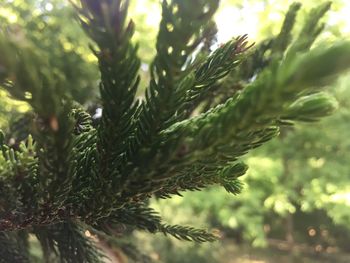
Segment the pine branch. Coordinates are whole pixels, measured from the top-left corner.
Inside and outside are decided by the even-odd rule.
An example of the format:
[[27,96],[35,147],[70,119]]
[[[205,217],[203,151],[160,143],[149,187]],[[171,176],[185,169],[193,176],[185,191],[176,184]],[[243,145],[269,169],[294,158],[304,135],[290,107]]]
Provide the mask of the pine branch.
[[245,174],[248,167],[242,163],[226,163],[221,165],[212,160],[206,160],[204,161],[200,161],[184,167],[179,172],[174,172],[172,177],[162,184],[159,190],[155,192],[156,196],[162,198],[168,198],[172,195],[181,195],[180,191],[197,191],[208,187],[215,184],[223,186],[227,186],[231,185],[232,187],[226,189],[232,189],[228,192],[235,194],[239,194],[242,188],[237,178]]
[[97,223],[97,229],[101,229],[108,233],[110,229],[113,229],[113,225],[118,224],[124,224],[132,226],[142,230],[146,230],[152,233],[157,231],[161,223],[161,219],[157,212],[150,208],[142,204],[136,204],[132,205],[129,205],[123,208],[117,210],[110,215],[106,218],[104,218]]
[[14,157],[10,158],[12,149],[4,149],[4,155],[7,160],[13,159],[11,160],[15,170],[15,173],[13,183],[13,187],[15,187],[19,193],[20,198],[21,196],[20,202],[24,207],[21,209],[29,211],[34,210],[38,208],[38,203],[37,201],[39,197],[38,190],[39,185],[38,174],[38,159],[35,155],[36,146],[32,138],[29,134],[27,141],[20,143],[18,151],[13,152]]
[[329,94],[322,92],[315,94],[304,96],[299,99],[290,105],[286,111],[285,115],[281,117],[282,120],[295,121],[301,121],[310,122],[317,121],[321,118],[325,116],[331,115],[338,107],[338,102],[332,97]]
[[52,257],[58,257],[61,263],[67,263],[92,263],[103,262],[103,255],[94,245],[91,240],[88,240],[83,231],[78,225],[71,222],[67,222],[65,223],[56,224],[43,228],[44,227],[37,228],[36,227],[34,231],[44,250],[46,255],[46,259],[50,261]]
[[292,45],[288,51],[287,56],[294,56],[298,52],[304,52],[310,49],[312,45],[316,39],[323,30],[324,28],[324,23],[320,24],[320,21],[324,16],[331,6],[331,2],[327,1],[314,8],[310,10],[304,25],[299,34],[297,38]]
[[219,238],[218,237],[201,229],[197,229],[190,227],[175,225],[174,226],[168,225],[163,225],[160,229],[165,235],[169,234],[178,239],[182,240],[198,242],[200,243],[205,242],[211,242],[215,241]]
[[[201,165],[205,172],[210,166],[210,160],[214,163],[219,163],[218,159],[209,159],[211,155],[216,156],[221,154],[225,155],[224,148],[229,153],[226,155],[232,157],[229,161],[233,161],[240,156],[244,154],[248,151],[257,147],[274,137],[278,134],[278,130],[272,126],[277,124],[276,123],[269,121],[267,115],[262,112],[262,115],[266,118],[263,122],[255,124],[247,122],[250,125],[254,125],[250,128],[242,128],[246,132],[240,132],[239,129],[235,136],[230,138],[231,143],[229,143],[222,141],[222,146],[214,147],[215,143],[211,140],[208,145],[212,147],[210,151],[206,148],[203,149],[204,155],[197,151],[194,154],[193,151],[187,149],[188,157],[183,157],[176,159],[167,166],[170,167],[175,167],[181,171],[181,163],[187,164],[193,154],[197,160],[201,155],[203,159],[198,163],[203,163],[208,165]],[[293,118],[297,120],[296,114],[300,114],[300,120],[312,120],[327,115],[334,110],[334,101],[330,97],[316,95],[314,96],[309,96],[307,99],[303,98],[296,102],[286,109],[286,115],[281,117],[275,116],[272,118],[281,119]],[[201,188],[204,185],[202,180],[205,175],[201,174],[201,176],[191,177],[192,173],[189,172],[189,177],[178,176],[165,168],[160,168],[158,173],[153,174],[151,178],[156,181],[153,185],[149,178],[143,182],[144,188],[142,189],[147,189],[146,192],[152,192],[152,190],[163,187],[169,189],[163,185],[162,179],[170,178],[170,186],[179,185],[185,186],[185,188],[178,187],[180,190]],[[202,124],[202,127],[207,127],[211,123],[208,119],[208,115],[216,115],[219,120],[227,123],[228,121],[221,115],[229,113],[223,109],[229,104],[219,106],[215,110],[193,119],[199,121],[188,130],[199,128]],[[196,140],[198,136],[206,136],[199,139],[198,143],[203,144],[213,138],[221,138],[221,136],[214,135],[212,130],[208,128],[208,136],[203,131],[192,135]],[[192,164],[190,163],[185,171],[196,171],[196,163]],[[168,197],[167,190],[161,190],[158,195]],[[240,118],[244,114],[238,114],[240,119],[230,122],[238,125],[239,120],[245,120]],[[180,192],[172,187],[168,193],[174,194]],[[255,97],[257,101],[263,101],[257,97],[258,95],[249,94],[249,97]],[[282,111],[287,101],[280,100]],[[274,83],[274,81],[267,82],[258,80],[258,84],[267,83]],[[231,100],[234,106],[238,103],[239,97],[235,100]],[[343,48],[347,49],[347,43],[342,47],[333,47],[334,49]],[[201,145],[195,144],[192,149],[199,149]],[[337,57],[333,57],[333,61],[340,62]],[[262,108],[268,109],[267,105],[258,109],[260,113]],[[217,124],[213,127],[224,127],[224,125]],[[328,52],[333,54],[332,48]],[[220,132],[220,134],[227,134],[226,132]],[[292,102],[295,98],[291,96]],[[271,110],[271,112],[277,112],[279,111]],[[320,53],[316,49],[315,53]],[[305,67],[295,67],[300,69]],[[249,111],[253,111],[252,106]],[[259,119],[256,115],[254,119]],[[339,69],[343,66],[339,65]],[[299,84],[304,87],[306,85]],[[240,96],[244,97],[244,93]],[[176,133],[178,138],[178,130]],[[327,72],[332,75],[330,71]],[[214,174],[218,172],[215,170]],[[324,75],[326,80],[327,76]],[[270,75],[274,76],[275,74]]]
[[74,133],[77,135],[91,131],[93,128],[93,122],[91,117],[89,113],[88,113],[81,107],[77,105],[71,112],[70,115],[74,118],[75,122],[74,129]]
[[134,102],[135,96],[139,81],[138,72],[140,65],[140,61],[137,56],[137,46],[131,43],[131,39],[134,33],[134,24],[131,20],[128,24],[126,19],[129,2],[116,0],[110,1],[103,0],[101,1],[81,0],[82,8],[77,7],[80,13],[80,21],[88,35],[94,40],[97,45],[99,50],[93,50],[98,59],[101,76],[100,90],[103,109],[102,122],[98,129],[99,143],[99,153],[101,156],[101,169],[100,173],[104,176],[109,176],[112,169],[116,169],[117,167],[110,167],[110,163],[117,163],[121,167],[124,161],[122,156],[128,148],[127,140],[134,128],[133,118],[137,113],[137,103]]
[[142,230],[146,230],[152,233],[161,232],[165,234],[169,234],[179,239],[198,242],[213,241],[217,239],[214,235],[207,232],[203,230],[190,227],[184,227],[175,225],[173,226],[163,224],[159,215],[153,209],[140,205],[134,204],[136,205],[128,206],[119,210],[112,214],[108,217],[101,221],[96,225],[97,229],[100,229],[107,233],[113,230],[113,225],[118,224],[124,224],[132,226]]
[[[182,107],[190,113],[198,104],[200,97],[206,94],[207,91],[215,82],[224,77],[235,67],[239,64],[241,57],[241,53],[250,47],[246,47],[247,44],[245,35],[229,42],[218,49],[203,63],[199,66],[194,75],[191,75],[180,83],[179,87],[184,90],[188,89],[186,97],[179,98],[179,107]],[[168,145],[167,149],[163,151],[160,151],[161,147],[157,146],[159,153],[155,155],[152,161],[148,160],[147,165],[149,167],[156,167],[163,164],[166,159],[169,155],[169,152],[176,152],[177,143],[175,142],[173,147]],[[128,195],[132,193],[131,189],[137,185],[137,187],[144,185],[152,185],[148,180],[151,176],[143,176],[141,183],[139,178],[132,178],[129,173],[128,191]],[[162,159],[154,158],[160,155]],[[145,191],[147,187],[143,187]],[[183,107],[181,106],[181,99]],[[150,98],[146,99],[150,101]],[[143,129],[147,129],[145,126]],[[159,141],[158,143],[155,145],[159,145]],[[145,166],[143,166],[144,170]]]
[[[131,40],[134,33],[134,25],[133,21],[127,22],[127,14],[129,1],[121,1],[117,0],[109,1],[104,0],[100,1],[81,0],[81,7],[75,7],[79,10],[81,24],[89,36],[98,45],[98,50],[92,49],[98,59],[101,76],[100,90],[103,109],[101,124],[97,127],[97,140],[94,134],[86,135],[92,139],[87,139],[87,146],[84,142],[77,148],[89,150],[83,150],[79,157],[76,174],[78,179],[73,183],[78,189],[82,189],[86,185],[94,184],[94,189],[86,189],[80,192],[80,196],[72,197],[76,200],[84,200],[79,209],[84,209],[83,213],[91,216],[102,217],[110,213],[110,209],[119,205],[106,200],[118,194],[118,189],[123,185],[120,183],[121,171],[127,163],[126,153],[129,149],[129,139],[133,132],[136,124],[134,120],[138,114],[138,104],[135,100],[135,95],[139,82],[138,72],[140,65],[140,61],[137,56],[137,46],[132,44]],[[90,201],[97,192],[106,197],[104,203]],[[86,177],[87,170],[91,178]],[[86,163],[87,157],[91,163]]]
[[[246,58],[238,69],[233,71],[230,75],[231,79],[229,83],[225,83],[224,87],[219,87],[219,90],[227,89],[227,85],[234,86],[241,86],[236,82],[242,82],[249,83],[258,74],[272,62],[272,58],[278,59],[279,58],[289,54],[293,57],[296,52],[304,52],[308,50],[321,32],[323,28],[323,25],[319,25],[322,17],[323,17],[330,7],[330,2],[324,3],[310,10],[306,20],[297,38],[293,40],[293,36],[292,32],[295,26],[296,18],[298,11],[300,10],[301,4],[296,2],[290,5],[289,9],[285,16],[283,24],[278,35],[264,40],[256,46],[255,50],[248,56]],[[269,51],[272,55],[267,55]]]
[[[243,91],[240,95],[227,101],[226,105],[221,105],[206,114],[178,123],[171,128],[163,132],[164,138],[179,140],[179,134],[188,138],[185,144],[190,148],[186,150],[198,158],[202,150],[209,154],[218,152],[216,146],[227,144],[228,140],[242,141],[252,133],[272,129],[277,125],[279,119],[286,118],[283,112],[288,111],[288,105],[298,98],[297,94],[303,89],[309,92],[317,92],[311,90],[316,87],[320,88],[334,80],[336,76],[349,67],[347,58],[339,55],[349,48],[349,43],[343,43],[325,50],[321,48],[314,50],[300,58],[293,60],[288,59],[274,64],[260,75],[260,78]],[[136,188],[147,194],[152,193],[153,188],[159,188],[162,184],[159,180],[166,178],[172,175],[169,171],[160,169],[161,173],[153,173],[147,176],[140,182],[134,184]],[[244,153],[248,150],[255,148],[257,140],[263,142],[277,134],[273,132],[270,137],[265,133],[260,134],[260,138],[253,137],[246,143]],[[326,103],[314,100],[319,108],[326,109],[315,114],[329,113],[334,107],[328,106],[333,103]],[[322,70],[322,72],[312,72],[316,69],[321,70],[317,65],[318,61],[330,61]],[[136,193],[130,188],[126,197]],[[182,162],[174,161],[178,165]],[[152,180],[157,181],[153,185]],[[235,158],[241,155],[238,153]],[[162,176],[157,178],[157,174]]]
[[157,142],[155,141],[158,132],[176,122],[184,114],[181,108],[182,100],[186,97],[186,93],[193,85],[194,77],[189,74],[187,70],[191,54],[196,49],[203,39],[203,35],[202,31],[206,28],[218,6],[218,1],[212,0],[205,0],[187,1],[173,0],[169,2],[164,0],[162,3],[162,17],[156,45],[157,53],[151,67],[151,78],[150,85],[145,94],[146,100],[142,103],[138,126],[136,131],[135,138],[130,142],[131,148],[131,155],[135,155],[142,148],[146,148],[151,147],[149,155],[144,156],[143,159],[150,159],[154,154]]
[[[26,144],[21,143],[18,152],[4,144],[0,147],[2,148],[1,162],[6,165],[7,169],[6,173],[7,181],[3,181],[2,191],[9,197],[11,197],[14,206],[12,206],[10,200],[3,198],[6,213],[1,213],[0,222],[0,231],[7,230],[15,230],[22,229],[37,224],[42,224],[51,222],[51,217],[57,218],[57,211],[39,203],[41,198],[40,179],[38,175],[38,159],[35,155],[36,147],[30,135]],[[5,167],[2,164],[3,172]],[[13,191],[10,190],[12,187]]]
[[[209,112],[174,125],[170,128],[162,133],[164,137],[171,137],[173,133],[177,138],[179,133],[190,138],[196,139],[188,142],[190,149],[204,149],[210,147],[215,147],[215,145],[228,139],[233,134],[239,134],[243,131],[246,132],[255,130],[274,125],[274,120],[279,119],[285,110],[285,105],[290,104],[298,98],[297,94],[301,91],[315,93],[323,87],[333,82],[339,74],[345,71],[349,68],[349,58],[345,56],[350,48],[350,43],[346,42],[326,48],[320,48],[313,50],[306,54],[297,58],[285,60],[280,63],[276,62],[268,69],[261,74],[258,79],[243,91],[238,97],[228,100],[225,105],[221,105]],[[327,64],[322,64],[322,61],[327,61]]]
[[[36,205],[40,199],[39,209],[52,216],[53,211],[59,209],[67,196],[69,190],[66,186],[69,179],[67,171],[70,166],[69,158],[72,135],[72,120],[68,118],[68,114],[71,108],[70,97],[64,88],[65,84],[65,78],[53,67],[51,72],[50,70],[51,66],[45,56],[36,51],[30,42],[24,45],[2,35],[0,37],[0,48],[10,53],[2,54],[1,60],[1,64],[5,72],[2,84],[10,93],[14,97],[28,102],[36,113],[32,133],[36,143],[35,154],[38,159],[38,170],[37,174],[31,175],[27,178],[21,178],[21,180],[27,181],[33,180],[30,178],[38,178],[33,196],[37,196]],[[13,226],[18,225],[27,225],[31,221],[35,221],[30,215],[28,219],[13,220]],[[10,54],[17,54],[17,58],[15,61]],[[31,215],[37,211],[29,211]],[[25,174],[20,177],[25,177]]]
[[[293,3],[286,14],[280,33],[275,37],[271,37],[258,44],[254,50],[247,55],[241,66],[233,70],[225,81],[216,86],[211,95],[207,99],[207,104],[204,108],[204,112],[212,107],[225,102],[228,99],[236,93],[245,88],[246,84],[251,82],[263,69],[269,66],[273,59],[278,59],[289,54],[293,55],[295,52],[294,48],[300,48],[300,51],[306,51],[316,39],[318,35],[322,31],[323,27],[319,25],[321,19],[329,8],[329,3],[325,3],[311,10],[297,39],[293,40],[292,33],[296,20],[296,16],[301,7],[301,3]],[[318,27],[319,28],[318,33],[310,33]],[[309,43],[303,49],[302,47],[305,43]]]
[[273,55],[283,54],[292,41],[292,31],[294,27],[296,20],[296,18],[297,14],[301,7],[301,4],[296,2],[296,3],[291,4],[288,11],[285,16],[283,24],[279,34],[273,41],[273,44],[271,50]]
[[14,262],[17,263],[29,263],[30,261],[28,257],[28,251],[24,250],[19,244],[15,233],[8,233],[0,232],[0,256],[1,254],[0,261],[2,263]]
[[215,36],[215,27],[212,18],[218,6],[217,0],[163,0],[162,9],[163,14],[157,41],[157,54],[151,66],[151,81],[144,100],[139,106],[135,99],[140,61],[137,57],[137,46],[131,43],[134,27],[132,22],[127,23],[128,0],[82,0],[77,8],[81,24],[96,46],[92,48],[99,61],[101,76],[100,88],[103,110],[102,119],[96,124],[82,106],[75,105],[68,87],[74,84],[54,62],[31,41],[20,42],[10,34],[0,33],[0,84],[15,98],[29,103],[33,111],[31,136],[25,141],[12,147],[5,143],[4,135],[0,133],[0,232],[0,252],[25,262],[26,234],[20,237],[12,230],[33,229],[41,243],[48,262],[56,255],[64,262],[98,262],[102,257],[83,233],[86,227],[104,235],[113,236],[122,224],[153,233],[160,232],[185,240],[200,242],[216,240],[215,235],[190,227],[164,224],[158,214],[145,204],[153,194],[165,198],[186,191],[200,190],[215,184],[221,185],[229,192],[238,194],[242,186],[238,178],[247,171],[247,166],[239,161],[240,157],[278,135],[280,126],[291,125],[296,121],[315,121],[334,112],[337,102],[325,93],[320,92],[324,87],[333,83],[340,74],[350,69],[350,42],[341,42],[336,45],[309,50],[322,28],[320,20],[331,5],[326,3],[312,10],[298,38],[292,42],[292,31],[300,4],[295,4],[290,7],[279,35],[264,42],[248,52],[246,36],[231,40],[210,54],[210,46]]
[[213,87],[216,82],[221,79],[228,75],[234,68],[238,66],[243,59],[244,56],[242,54],[248,50],[252,46],[247,46],[247,36],[243,36],[232,40],[226,43],[216,50],[209,56],[205,62],[196,69],[195,74],[195,82],[193,86],[187,93],[186,104],[190,104],[187,110],[190,114],[194,108],[198,105],[202,98],[206,96],[209,89]]

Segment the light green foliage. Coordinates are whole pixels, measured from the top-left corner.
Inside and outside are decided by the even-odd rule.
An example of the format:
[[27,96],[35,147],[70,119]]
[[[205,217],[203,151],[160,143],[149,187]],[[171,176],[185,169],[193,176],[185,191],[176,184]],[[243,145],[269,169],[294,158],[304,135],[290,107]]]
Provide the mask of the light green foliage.
[[[282,114],[282,119],[295,120],[294,113],[301,117],[300,121],[315,121],[319,119],[317,112],[323,116],[337,108],[337,112],[334,116],[327,118],[318,124],[306,126],[298,125],[294,128],[283,128],[281,140],[275,140],[249,155],[246,161],[249,166],[248,173],[242,178],[245,188],[234,200],[222,190],[215,188],[196,193],[186,193],[182,199],[162,200],[154,205],[165,214],[169,213],[166,207],[171,207],[171,211],[178,211],[170,218],[175,218],[174,222],[187,223],[179,219],[184,214],[198,218],[213,225],[231,229],[239,236],[243,235],[244,240],[248,241],[257,246],[266,245],[266,237],[279,237],[287,233],[283,222],[287,216],[291,216],[294,223],[295,242],[314,242],[308,235],[308,228],[314,228],[321,232],[322,229],[330,232],[330,236],[322,237],[320,241],[327,245],[342,246],[346,249],[346,239],[349,222],[349,207],[348,168],[346,159],[348,155],[348,128],[349,106],[347,101],[348,93],[348,77],[344,77],[331,91],[338,100],[330,99],[329,94],[318,92],[314,94],[307,93],[286,107],[286,112]],[[293,34],[286,34],[286,28],[291,28],[290,21],[294,21],[295,12],[300,6],[295,4],[290,7],[280,34],[272,40],[268,47],[275,51],[271,54],[280,59],[281,55],[278,50],[283,51],[293,40]],[[303,69],[303,72],[296,74],[298,79],[302,76],[309,77],[313,75],[312,71],[318,71],[324,69],[318,61],[314,64],[320,66],[300,67],[297,61],[290,69]],[[288,52],[291,57],[295,57],[291,50],[300,43],[313,42],[315,38],[303,41],[300,33],[296,40]],[[344,239],[337,241],[336,227],[343,229]],[[266,224],[275,232],[271,234],[266,231]],[[319,26],[314,22],[314,29],[310,28],[306,31],[312,32]],[[306,216],[315,220],[302,222]],[[316,220],[321,210],[323,219]],[[265,64],[260,65],[265,66],[271,62],[265,58]],[[330,66],[330,68],[337,67],[342,61],[338,61],[337,65]],[[234,82],[236,75],[230,76]],[[324,4],[320,11],[329,4]],[[302,47],[308,49],[310,44]],[[282,229],[278,230],[282,221]],[[267,48],[261,44],[261,49]],[[266,106],[260,109],[268,110]],[[327,216],[332,219],[328,221]]]
[[[71,8],[66,1],[27,1],[18,0],[14,1],[4,1],[1,6],[0,11],[1,31],[8,32],[8,36],[22,45],[26,45],[31,42],[40,52],[41,59],[47,60],[50,64],[50,68],[44,69],[55,73],[59,79],[59,75],[63,75],[71,84],[69,91],[79,103],[94,102],[90,99],[96,96],[96,85],[98,77],[94,63],[94,57],[88,54],[89,50],[88,45],[88,39],[84,34],[79,25],[74,19],[74,14]],[[3,102],[9,105],[6,110],[11,109],[11,116],[14,118],[20,118],[21,113],[28,110],[27,105],[16,101],[12,101],[5,97],[4,91],[2,92]],[[6,111],[2,116],[5,122],[2,128],[6,129],[7,120]],[[28,98],[33,95],[29,92],[24,95]],[[17,105],[20,105],[20,110]]]
[[[254,15],[258,16],[259,20],[256,37],[259,41],[267,37],[278,33],[280,29],[280,24],[284,19],[285,12],[287,7],[295,3],[297,1],[289,0],[280,1],[270,0],[248,0],[243,2],[239,0],[224,0],[219,11],[222,11],[226,8],[231,8],[239,10],[245,8],[244,12],[248,10],[248,14]],[[344,4],[348,4],[346,0],[336,0],[332,2],[332,10],[326,15],[326,19],[333,18],[338,22],[334,24],[327,23],[326,26],[327,31],[331,32],[338,37],[342,35],[341,31],[346,23],[347,18],[339,15],[342,10],[346,12],[344,9]],[[303,7],[299,12],[299,20],[303,23],[307,18],[308,10],[309,10],[320,4],[330,2],[325,0],[308,0],[301,2]],[[295,25],[294,32],[297,32],[302,27],[302,23]],[[245,20],[243,16],[241,20]]]
[[[348,126],[348,122],[344,121],[349,117],[348,103],[345,98],[347,97],[348,91],[347,87],[348,77],[342,79],[339,86],[334,92],[340,103],[340,108],[337,114],[316,125],[317,129],[311,129],[311,127],[298,127],[292,132],[288,132],[282,142],[287,146],[285,150],[280,149],[275,151],[276,156],[288,156],[288,166],[291,170],[289,177],[288,183],[280,184],[282,188],[290,188],[291,194],[287,196],[291,203],[295,203],[296,208],[306,212],[318,209],[324,209],[328,215],[338,224],[348,225],[350,219],[347,208],[349,204],[347,194],[349,190],[346,182],[348,179],[348,167],[345,163],[349,143],[347,135]],[[265,150],[270,150],[272,147],[277,148],[276,144],[272,144]]]
[[[246,172],[248,166],[239,158],[278,135],[285,125],[292,126],[295,121],[313,121],[330,114],[336,105],[332,97],[319,92],[335,82],[338,76],[350,68],[350,43],[345,40],[309,50],[321,27],[318,20],[329,7],[327,3],[316,8],[310,15],[299,38],[293,39],[284,31],[292,26],[285,22],[282,32],[271,43],[278,43],[270,56],[264,53],[272,46],[265,43],[252,48],[246,36],[239,36],[211,51],[216,32],[213,16],[220,2],[214,0],[185,1],[181,0],[162,1],[162,14],[156,44],[156,54],[150,68],[150,81],[142,101],[136,98],[139,81],[140,60],[137,54],[138,46],[133,40],[135,23],[127,17],[129,1],[109,0],[82,0],[72,4],[77,18],[92,43],[91,51],[98,61],[100,76],[100,96],[102,117],[96,120],[79,104],[80,98],[74,91],[78,86],[73,72],[67,72],[68,67],[58,61],[68,53],[58,47],[59,56],[51,56],[46,47],[35,37],[18,38],[5,29],[0,32],[0,85],[15,98],[27,102],[30,106],[31,121],[27,128],[30,133],[18,149],[3,139],[0,183],[0,231],[5,232],[21,230],[35,234],[42,246],[46,262],[57,255],[61,262],[98,262],[103,259],[83,232],[85,228],[100,237],[113,240],[119,226],[128,226],[154,233],[159,232],[183,240],[201,242],[216,240],[216,235],[190,226],[166,224],[154,209],[147,206],[151,195],[167,198],[185,191],[201,190],[212,185],[222,185],[229,193],[238,194],[242,187],[238,178]],[[239,82],[240,88],[227,92],[227,85]],[[77,72],[77,80],[84,76]],[[85,57],[79,56],[79,65]],[[38,27],[29,29],[36,33]],[[219,94],[213,100],[213,93]],[[16,245],[16,240],[10,243]]]
[[72,84],[70,91],[79,102],[83,103],[96,94],[96,84],[98,77],[95,66],[93,63],[94,57],[88,54],[88,39],[84,34],[78,23],[74,19],[74,14],[73,9],[69,6],[67,1],[27,1],[15,0],[4,4],[1,9],[5,11],[2,20],[8,19],[9,15],[17,18],[9,23],[2,23],[3,30],[9,30],[12,37],[23,43],[29,41],[33,43],[50,62],[55,68],[65,75],[65,76]]

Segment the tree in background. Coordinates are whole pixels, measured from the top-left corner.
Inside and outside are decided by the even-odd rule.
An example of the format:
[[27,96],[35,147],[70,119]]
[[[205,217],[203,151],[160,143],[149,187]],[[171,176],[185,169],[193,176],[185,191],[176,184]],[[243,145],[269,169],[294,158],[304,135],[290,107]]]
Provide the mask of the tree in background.
[[99,262],[104,257],[88,236],[92,235],[119,245],[137,261],[146,261],[119,238],[122,226],[127,225],[153,233],[160,232],[184,240],[201,242],[216,240],[216,235],[188,226],[166,224],[147,203],[152,196],[167,198],[185,191],[201,190],[212,185],[222,185],[229,193],[238,194],[242,188],[238,177],[246,172],[248,166],[241,161],[242,156],[277,136],[280,130],[298,121],[314,121],[331,113],[337,104],[334,98],[321,90],[333,83],[339,75],[350,67],[350,43],[343,41],[309,50],[322,29],[319,20],[331,4],[326,3],[313,10],[297,38],[292,39],[291,30],[299,4],[292,5],[279,35],[274,39],[251,48],[246,36],[237,37],[211,52],[216,30],[212,18],[219,5],[218,0],[162,1],[162,15],[156,45],[156,54],[150,68],[150,81],[142,101],[135,98],[140,80],[138,76],[140,61],[137,55],[137,45],[133,43],[134,23],[127,18],[128,1],[110,0],[82,0],[73,4],[83,29],[93,42],[91,49],[97,59],[100,73],[100,100],[103,111],[100,119],[94,120],[82,105],[73,72],[66,63],[72,63],[59,56],[51,56],[50,48],[25,32],[37,30],[22,26],[23,34],[14,34],[11,27],[2,26],[0,37],[0,85],[15,98],[30,104],[32,118],[28,125],[30,135],[14,148],[1,135],[0,178],[0,253],[2,262],[28,262],[28,237],[34,234],[40,242],[46,262]]
[[[63,1],[47,0],[43,0],[39,1],[35,0],[25,1],[17,0],[15,1],[3,1],[0,8],[0,21],[10,37],[16,38],[24,43],[28,41],[50,60],[60,72],[62,72],[69,81],[74,98],[80,103],[85,103],[92,104],[96,98],[97,92],[98,75],[97,68],[95,64],[96,59],[91,53],[89,56],[88,40],[80,26],[74,19],[75,14],[72,8]],[[17,139],[21,140],[25,139],[26,134],[18,131],[25,130],[28,120],[32,117],[27,114],[28,110],[28,104],[9,98],[8,93],[3,89],[1,92],[1,109],[2,113],[0,117],[0,127],[6,131],[13,140]],[[10,129],[12,122],[14,125],[15,129]]]

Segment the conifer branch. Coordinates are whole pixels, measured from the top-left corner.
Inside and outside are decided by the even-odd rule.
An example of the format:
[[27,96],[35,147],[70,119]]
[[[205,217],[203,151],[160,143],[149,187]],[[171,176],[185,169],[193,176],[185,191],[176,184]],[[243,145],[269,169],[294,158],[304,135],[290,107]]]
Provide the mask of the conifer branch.
[[283,54],[292,41],[292,31],[294,27],[296,19],[297,14],[301,7],[301,3],[296,2],[292,4],[291,4],[288,11],[285,16],[283,24],[279,34],[273,41],[273,45],[271,49],[272,53],[277,55],[278,54]]
[[324,25],[323,23],[320,23],[320,21],[324,16],[331,6],[331,2],[327,1],[312,9],[310,11],[306,21],[298,36],[288,51],[287,56],[292,56],[299,52],[304,52],[310,49],[312,45],[321,32],[323,31]]
[[0,261],[12,257],[21,262],[27,262],[25,242],[30,232],[36,234],[41,243],[47,263],[59,257],[62,262],[99,262],[103,257],[95,248],[93,242],[84,235],[85,228],[94,231],[99,235],[113,239],[118,227],[126,225],[153,233],[159,232],[171,235],[179,239],[200,242],[216,240],[213,234],[192,227],[164,224],[157,212],[147,206],[147,201],[154,195],[165,199],[185,191],[201,190],[212,185],[222,185],[229,193],[238,194],[243,186],[238,178],[246,172],[247,166],[239,158],[277,136],[282,125],[292,125],[297,121],[315,121],[332,113],[337,106],[336,101],[322,90],[327,86],[333,84],[340,74],[350,69],[350,42],[342,42],[309,50],[323,28],[320,20],[331,5],[327,2],[312,10],[298,37],[293,40],[292,31],[300,4],[294,4],[290,7],[279,35],[268,39],[248,52],[247,37],[242,36],[232,40],[210,53],[210,48],[216,32],[212,18],[219,1],[213,0],[162,0],[162,17],[156,45],[157,53],[151,67],[151,80],[144,99],[139,105],[134,98],[139,81],[138,73],[140,62],[137,56],[137,45],[132,44],[133,22],[127,22],[128,0],[80,0],[80,6],[76,6],[81,24],[95,45],[92,49],[98,59],[101,76],[100,88],[103,111],[101,120],[95,120],[76,102],[69,87],[75,83],[50,59],[48,52],[41,52],[37,46],[25,38],[20,42],[10,34],[0,31],[0,86],[8,91],[14,98],[27,102],[31,107],[29,128],[25,130],[25,140],[14,145],[8,144],[4,134],[0,133],[0,250],[4,256]]
[[244,53],[253,45],[247,46],[247,36],[245,35],[232,40],[226,43],[213,52],[213,54],[209,56],[205,62],[198,67],[195,71],[195,80],[194,84],[191,88],[187,93],[186,104],[190,104],[187,108],[187,112],[191,113],[201,100],[201,98],[206,97],[208,90],[213,87],[216,82],[221,79],[228,75],[233,69],[239,66],[244,57]]
[[183,240],[190,241],[194,241],[199,243],[206,242],[212,242],[218,239],[218,237],[201,229],[197,229],[190,227],[175,225],[174,226],[168,225],[163,225],[160,230],[165,234],[169,234],[178,239]]
[[93,50],[98,59],[101,76],[100,90],[103,109],[102,121],[101,125],[98,129],[99,138],[101,146],[99,150],[101,157],[101,172],[105,176],[109,175],[111,170],[117,167],[110,167],[107,164],[118,162],[122,163],[121,156],[127,149],[127,138],[131,135],[134,125],[133,121],[134,117],[137,113],[137,103],[135,103],[135,94],[138,87],[139,81],[138,71],[140,66],[140,61],[137,56],[137,47],[130,42],[134,33],[134,25],[133,21],[127,22],[127,14],[129,1],[121,1],[117,0],[109,1],[104,0],[100,1],[81,0],[82,8],[77,7],[80,13],[80,21],[87,34],[94,40],[98,47],[98,50]]
[[[227,140],[231,134],[240,134],[241,131],[252,131],[273,125],[275,119],[279,119],[285,110],[285,105],[290,104],[298,98],[298,93],[302,91],[313,92],[317,92],[323,87],[331,83],[341,73],[347,70],[350,67],[349,58],[343,54],[349,54],[350,45],[347,41],[328,48],[320,48],[313,50],[306,54],[297,58],[282,61],[282,63],[274,63],[260,75],[258,79],[248,87],[238,96],[227,101],[224,105],[220,105],[211,111],[201,115],[174,125],[161,133],[166,137],[171,137],[172,134],[179,133],[190,138],[196,138],[188,144],[197,149],[212,147],[221,141]],[[328,63],[320,66],[321,61],[328,61]]]
[[1,254],[0,261],[2,263],[14,262],[19,263],[29,263],[30,261],[28,256],[28,252],[21,247],[17,240],[16,235],[15,233],[8,233],[0,232],[0,256]]
[[105,256],[99,251],[98,251],[93,242],[86,237],[83,231],[80,226],[71,222],[66,222],[52,225],[44,228],[42,227],[33,229],[36,236],[40,242],[46,255],[47,262],[50,262],[50,254],[54,254],[58,255],[60,262],[65,263],[92,263],[105,262],[102,260]]
[[[193,52],[203,40],[203,31],[206,27],[218,6],[218,1],[214,0],[205,0],[187,1],[173,0],[169,2],[165,0],[162,3],[162,17],[156,45],[157,54],[151,66],[151,78],[150,85],[145,94],[146,100],[141,106],[141,111],[139,119],[139,124],[136,131],[135,139],[130,142],[131,149],[134,153],[140,150],[140,144],[147,145],[156,149],[157,143],[154,138],[163,129],[168,127],[179,119],[183,114],[182,101],[186,96],[186,92],[193,87],[194,77],[188,74],[189,61]],[[152,149],[150,155],[152,156],[156,150]],[[147,156],[142,158],[151,158]]]

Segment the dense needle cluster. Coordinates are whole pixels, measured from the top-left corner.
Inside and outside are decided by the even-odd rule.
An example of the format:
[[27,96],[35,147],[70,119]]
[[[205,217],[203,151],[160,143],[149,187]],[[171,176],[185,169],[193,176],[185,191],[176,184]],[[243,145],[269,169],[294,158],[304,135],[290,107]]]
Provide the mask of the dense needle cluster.
[[[132,40],[135,25],[127,16],[128,0],[81,0],[74,5],[79,21],[92,42],[91,49],[97,58],[100,72],[100,106],[103,110],[102,117],[95,121],[74,96],[71,79],[56,67],[54,63],[29,41],[19,41],[2,28],[0,32],[0,87],[6,89],[15,99],[26,101],[31,107],[30,135],[16,147],[9,145],[6,135],[0,134],[0,262],[28,262],[28,235],[35,235],[40,242],[46,262],[99,262],[104,256],[83,232],[87,230],[102,239],[111,239],[127,253],[133,249],[114,236],[122,224],[153,233],[160,232],[185,240],[201,242],[215,240],[216,236],[208,232],[188,226],[168,225],[147,204],[150,197],[169,198],[182,192],[200,190],[212,185],[220,185],[233,194],[238,194],[241,189],[239,178],[248,168],[239,158],[278,135],[280,127],[299,121],[314,121],[331,113],[336,108],[337,102],[322,90],[335,81],[338,75],[350,67],[350,42],[340,42],[310,49],[325,25],[319,21],[331,5],[325,3],[313,9],[296,38],[292,33],[300,3],[291,5],[279,34],[253,46],[247,36],[239,36],[212,51],[216,32],[213,16],[219,5],[219,0],[163,0],[161,20],[156,44],[156,55],[150,67],[150,81],[145,90],[144,99],[137,99],[135,95],[140,86],[138,47]],[[134,253],[128,253],[138,262],[147,259]]]

